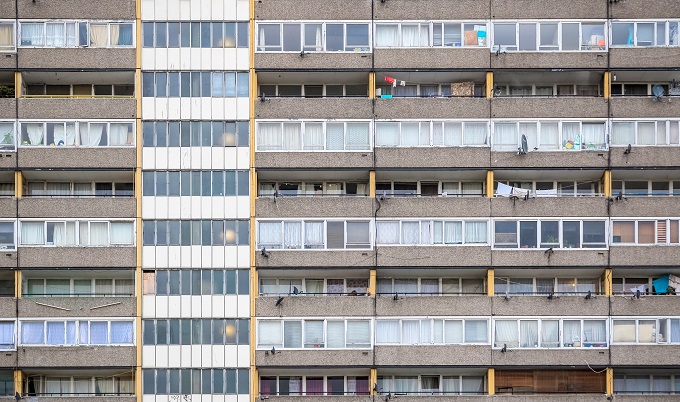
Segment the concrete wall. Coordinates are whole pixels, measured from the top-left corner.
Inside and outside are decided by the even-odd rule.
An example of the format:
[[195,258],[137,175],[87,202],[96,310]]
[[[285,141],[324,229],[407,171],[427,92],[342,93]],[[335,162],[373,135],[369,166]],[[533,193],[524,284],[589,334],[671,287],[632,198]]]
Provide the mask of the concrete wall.
[[488,217],[490,214],[490,203],[488,198],[482,197],[392,197],[380,202],[381,206],[378,212],[378,217],[401,217],[405,218],[412,217],[444,217],[449,218],[454,217],[458,218],[471,217]]
[[16,166],[17,160],[16,152],[10,152],[4,151],[6,152],[0,152],[0,169],[14,170]]
[[22,247],[19,251],[21,267],[134,267],[136,263],[136,256],[135,247]]
[[373,353],[371,349],[361,350],[339,350],[311,349],[309,350],[284,350],[274,355],[261,350],[256,351],[255,363],[259,369],[270,367],[303,367],[312,365],[316,367],[331,366],[345,366],[349,363],[355,367],[369,367],[373,365]]
[[57,1],[38,1],[34,2],[28,1],[19,1],[17,13],[18,18],[37,19],[53,19],[72,18],[75,16],[85,19],[121,19],[134,20],[135,16],[135,2],[128,0],[108,0],[105,2],[93,2],[85,0],[72,0],[67,2]]
[[653,102],[652,97],[615,97],[610,100],[611,108],[611,117],[616,118],[649,118],[653,117],[666,118],[671,118],[680,116],[680,102],[674,101],[669,102],[670,98],[666,97],[657,102]]
[[586,300],[584,296],[565,296],[559,295],[550,301],[546,296],[517,296],[511,295],[509,301],[502,297],[497,297],[493,298],[492,307],[492,315],[497,316],[555,316],[562,317],[577,314],[580,316],[607,316],[609,313],[609,298],[605,296],[598,296],[594,295],[594,299]]
[[261,197],[257,199],[256,204],[257,216],[260,218],[315,217],[322,218],[341,217],[362,217],[373,218],[373,199],[369,197],[323,197]]
[[567,216],[592,217],[606,217],[608,200],[603,197],[552,197],[530,198],[527,200],[502,197],[491,198],[491,214],[495,217],[544,217]]
[[677,166],[680,159],[680,147],[643,147],[633,146],[631,154],[624,154],[625,147],[611,147],[611,163],[613,168],[649,167],[654,166],[658,167]]
[[26,346],[18,351],[18,366],[25,368],[50,367],[128,367],[135,366],[135,347],[131,346],[96,346],[48,347],[30,347]]
[[371,20],[371,0],[325,1],[317,4],[292,0],[271,0],[269,1],[261,1],[255,2],[255,20],[315,20],[320,21],[332,19],[333,20]]
[[560,366],[584,366],[584,361],[593,366],[607,366],[609,363],[609,350],[606,348],[595,348],[575,349],[565,348],[560,350],[550,349],[535,349],[511,349],[511,351],[503,353],[499,348],[492,351],[492,365],[497,367],[502,366],[547,366],[551,367]]
[[520,118],[524,119],[535,118],[606,118],[608,107],[607,102],[604,98],[592,97],[569,97],[547,98],[533,97],[535,98],[504,98],[494,98],[491,102],[491,116],[494,118]]
[[[0,98],[0,118],[7,119],[16,119],[16,110],[17,98]],[[0,57],[0,60],[4,59]]]
[[80,217],[93,218],[132,218],[136,216],[136,200],[133,198],[81,198],[75,197],[61,198],[55,197],[41,198],[28,197],[19,200],[19,217],[39,218],[43,217],[56,218],[76,218]]
[[595,51],[591,52],[557,52],[553,53],[545,52],[514,52],[502,53],[497,56],[494,53],[491,57],[491,68],[496,69],[510,68],[515,69],[544,68],[572,68],[595,69],[603,69],[607,67],[607,53],[604,51],[599,52]]
[[488,69],[490,65],[490,51],[488,47],[486,48],[418,48],[409,49],[405,48],[399,49],[375,49],[375,68],[380,69],[404,69],[409,68],[432,69],[440,69],[444,67],[452,69],[461,68],[471,68]]
[[498,267],[502,266],[507,267],[540,266],[538,267],[553,266],[596,266],[603,267],[607,266],[607,256],[609,252],[605,250],[571,249],[555,249],[551,255],[545,250],[526,249],[518,250],[507,249],[505,250],[492,250],[492,258],[494,266]]
[[417,267],[440,267],[463,266],[489,266],[491,263],[489,250],[489,246],[377,246],[378,260],[378,265],[383,267],[396,266],[408,266],[413,267],[412,275],[416,276]]
[[611,14],[612,18],[640,19],[649,18],[669,18],[670,15],[680,15],[680,4],[675,2],[670,2],[666,3],[662,2],[650,2],[643,0],[625,0],[611,5]]
[[255,68],[258,70],[264,70],[271,69],[278,70],[285,69],[304,70],[327,69],[347,69],[370,70],[372,62],[372,56],[370,52],[345,52],[341,53],[307,52],[303,58],[298,52],[288,53],[263,52],[265,53],[255,53]]
[[679,202],[673,197],[627,197],[627,199],[620,201],[615,201],[611,203],[611,217],[622,217],[661,216],[676,216],[676,209]]
[[442,7],[442,2],[433,2],[426,0],[387,0],[383,3],[378,0],[375,0],[374,15],[376,19],[383,20],[403,20],[434,19],[447,20],[476,19],[487,19],[489,15],[489,7],[490,3],[486,1],[470,0],[456,0],[453,6]]
[[538,151],[534,152],[530,150],[528,154],[524,155],[518,155],[516,151],[506,152],[491,152],[491,166],[494,168],[541,168],[545,169],[556,168],[572,168],[579,166],[585,169],[605,169],[608,163],[606,150],[596,151]]
[[613,296],[611,299],[611,316],[654,316],[658,317],[667,314],[673,314],[680,309],[680,298],[672,296],[644,296],[643,298],[633,300],[630,296],[626,297],[622,296]]
[[330,251],[302,250],[293,251],[281,250],[271,250],[268,258],[264,257],[259,253],[256,253],[256,264],[259,268],[296,267],[336,267],[373,266],[375,259],[373,250],[334,250]]
[[418,366],[487,366],[491,365],[491,355],[489,352],[489,346],[461,345],[426,345],[422,346],[375,346],[375,366],[399,367]]
[[16,218],[16,205],[17,199],[13,197],[5,197],[0,199],[0,218]]
[[375,113],[376,119],[452,119],[456,118],[475,119],[479,118],[484,119],[489,118],[490,104],[489,100],[482,98],[395,98],[391,99],[376,99],[375,104]]
[[548,8],[544,4],[530,0],[491,0],[491,14],[493,19],[545,19],[550,18],[573,19],[592,19],[599,18],[603,19],[607,17],[607,6],[606,2],[595,2],[587,0],[577,0],[569,2],[551,2]]
[[0,254],[0,268],[16,268],[17,266],[17,252],[15,251],[6,251],[1,253]]
[[275,306],[278,297],[259,296],[256,300],[256,316],[261,317],[305,317],[358,316],[365,317],[374,315],[374,302],[373,298],[364,296],[311,296],[285,297],[283,302],[279,307]]
[[256,168],[298,168],[309,169],[318,168],[322,169],[339,168],[370,168],[373,164],[373,153],[369,150],[357,152],[256,152],[255,161]]
[[610,250],[611,256],[611,266],[635,266],[639,265],[652,266],[658,265],[661,266],[677,266],[680,256],[680,247],[676,246],[612,246]]
[[490,149],[487,147],[427,147],[409,148],[405,147],[401,148],[380,147],[375,149],[376,168],[389,168],[396,167],[409,168],[413,167],[424,168],[454,168],[458,167],[479,168],[487,168],[489,165],[489,155]]
[[610,349],[611,357],[611,365],[616,366],[629,366],[638,367],[653,366],[657,367],[666,366],[670,366],[677,367],[677,355],[680,351],[680,346],[676,345],[641,345],[611,345]]
[[45,146],[47,147],[25,148],[19,149],[19,168],[89,168],[96,167],[97,169],[108,168],[126,168],[131,169],[136,166],[136,151],[134,147],[124,148],[103,147],[95,148],[77,148],[55,147]]
[[94,99],[80,98],[75,99],[67,98],[63,99],[41,98],[22,98],[18,99],[19,107],[19,112],[18,117],[22,119],[90,119],[96,116],[97,119],[130,119],[135,118],[136,112],[136,101],[132,98],[119,98],[115,99],[105,98],[92,98]]
[[96,69],[104,66],[108,69],[134,69],[135,65],[136,51],[134,48],[60,48],[52,49],[26,48],[18,50],[19,60],[19,69],[50,69],[56,66],[65,69]]
[[[25,318],[28,317],[134,317],[136,313],[136,299],[133,297],[25,297],[19,299],[19,317]],[[49,307],[54,306],[60,308]]]
[[373,117],[372,110],[372,103],[371,99],[365,98],[265,98],[267,99],[264,103],[256,99],[255,106],[255,116],[259,119],[288,119],[292,118],[319,119],[370,119]]
[[376,300],[376,313],[378,317],[394,316],[487,316],[491,314],[492,298],[481,295],[457,296],[434,296],[402,297],[398,300],[394,300],[393,296],[378,296]]

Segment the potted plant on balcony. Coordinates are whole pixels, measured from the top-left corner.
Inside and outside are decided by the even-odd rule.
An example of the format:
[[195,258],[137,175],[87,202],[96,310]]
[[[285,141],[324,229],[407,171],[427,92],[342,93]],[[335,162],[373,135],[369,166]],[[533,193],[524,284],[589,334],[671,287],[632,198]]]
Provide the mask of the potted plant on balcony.
[[13,86],[11,86],[0,84],[0,98],[14,98],[15,96],[15,91]]
[[14,139],[13,135],[11,131],[4,133],[0,133],[0,149],[5,150],[13,150],[14,148]]

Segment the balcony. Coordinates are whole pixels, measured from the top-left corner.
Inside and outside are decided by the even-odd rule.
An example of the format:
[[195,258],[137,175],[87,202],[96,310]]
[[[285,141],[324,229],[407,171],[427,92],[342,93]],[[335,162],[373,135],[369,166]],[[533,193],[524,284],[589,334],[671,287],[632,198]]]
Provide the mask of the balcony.
[[503,295],[497,295],[494,299],[492,305],[492,315],[497,316],[566,316],[573,315],[576,311],[585,316],[605,316],[609,314],[609,298],[605,296],[593,295],[591,299],[585,299],[585,295],[563,295],[557,294],[551,301],[544,295],[526,296],[509,294],[507,301]]
[[491,315],[492,309],[492,298],[481,294],[479,295],[461,295],[423,296],[411,295],[407,296],[399,295],[396,301],[392,295],[378,295],[376,301],[376,315],[381,317],[386,316],[484,316]]
[[319,218],[344,217],[350,216],[355,217],[373,217],[374,205],[374,200],[366,196],[348,196],[280,196],[275,198],[274,196],[258,197],[256,201],[256,209],[258,218],[285,218],[296,217]]
[[[40,218],[45,216],[45,211],[50,211],[50,218],[77,218],[81,217],[96,218],[108,218],[112,217],[121,218],[132,218],[136,216],[136,200],[132,197],[110,197],[92,198],[71,196],[69,197],[25,197],[18,200],[19,208],[18,216],[24,218]],[[4,201],[0,199],[0,205]]]
[[490,350],[490,345],[450,345],[440,346],[426,345],[424,346],[375,346],[375,365],[380,366],[397,366],[401,367],[412,366],[488,366],[492,365]]
[[367,98],[336,98],[332,97],[320,98],[286,97],[272,98],[267,96],[265,102],[255,100],[255,116],[259,119],[287,119],[291,118],[320,119],[368,119],[372,118],[372,101]]
[[[109,69],[134,69],[136,64],[136,50],[132,47],[127,48],[18,48],[19,70],[32,69],[49,69],[53,68],[74,69],[96,69],[105,66]],[[77,15],[82,18],[81,14]]]
[[255,20],[325,20],[332,15],[334,20],[371,20],[371,0],[352,0],[344,1],[338,0],[328,1],[317,4],[301,4],[295,0],[274,0],[265,2],[255,2]]
[[57,346],[51,347],[34,347],[24,347],[18,352],[18,366],[23,367],[130,367],[135,365],[135,346],[83,346],[61,347]]
[[136,249],[132,246],[126,247],[20,247],[19,250],[20,259],[22,268],[37,267],[46,267],[46,263],[51,267],[134,267],[136,264]]
[[82,317],[84,313],[88,317],[134,317],[136,313],[136,299],[133,297],[50,297],[24,296],[18,301],[19,317],[23,318],[32,317]]
[[373,400],[372,396],[348,395],[306,395],[302,396],[267,396],[267,399],[273,402],[372,402]]
[[276,351],[275,355],[268,351],[257,350],[255,357],[255,363],[258,369],[270,367],[296,367],[345,366],[350,365],[354,367],[369,367],[373,365],[373,353],[372,349],[358,350],[316,349],[318,350],[290,350]]
[[417,269],[416,267],[449,267],[453,265],[458,266],[490,266],[491,262],[491,253],[488,246],[377,246],[377,257],[378,265],[382,267],[397,266],[407,265]]
[[278,306],[275,305],[278,297],[265,296],[261,296],[256,299],[256,315],[259,317],[298,317],[361,316],[365,317],[373,315],[373,298],[365,296],[315,296],[301,295],[303,296],[286,297],[283,303]]

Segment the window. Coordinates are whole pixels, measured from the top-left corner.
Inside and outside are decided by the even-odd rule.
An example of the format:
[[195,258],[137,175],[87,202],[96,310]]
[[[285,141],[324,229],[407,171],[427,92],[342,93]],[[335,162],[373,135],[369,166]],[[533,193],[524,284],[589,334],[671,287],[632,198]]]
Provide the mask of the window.
[[371,247],[369,228],[371,223],[367,221],[258,221],[258,244],[257,248],[274,249],[364,249]]
[[445,121],[411,121],[407,122],[385,121],[377,121],[375,125],[376,129],[376,147],[383,147],[458,146],[486,146],[488,142],[488,123],[479,121]]
[[276,197],[287,196],[367,196],[369,192],[367,182],[350,182],[334,181],[330,182],[320,181],[315,182],[260,182],[258,186],[258,196],[272,196]]
[[571,122],[549,121],[525,122],[493,122],[493,132],[492,149],[496,151],[516,151],[520,147],[522,136],[526,137],[529,151],[546,150],[550,151],[559,150],[602,150],[607,148],[605,137],[605,122]]
[[143,46],[147,48],[177,48],[184,47],[207,48],[248,48],[248,22],[211,22],[207,21],[199,22],[170,22],[146,22],[142,23]]
[[620,374],[615,374],[614,379],[614,393],[618,394],[645,395],[652,395],[675,394],[680,393],[680,375],[672,373],[672,371],[667,373],[661,372],[651,375],[644,372],[631,371]]
[[10,21],[0,21],[0,52],[12,52],[16,51],[15,27],[14,22]]
[[44,345],[64,346],[83,345],[132,345],[134,341],[134,328],[133,321],[108,321],[100,320],[84,321],[75,319],[68,321],[20,321],[21,333],[21,344],[25,346]]
[[414,376],[392,375],[379,375],[377,378],[377,388],[381,394],[389,394],[406,395],[410,394],[419,395],[482,395],[486,394],[485,387],[485,378],[482,374],[474,375],[426,375]]
[[450,245],[487,244],[487,221],[430,221],[376,221],[376,243],[380,245]]
[[486,294],[486,289],[484,283],[484,279],[470,278],[378,278],[376,291],[378,295],[390,295],[397,294],[399,297],[419,295],[424,296],[433,296],[440,295],[444,296],[476,294]]
[[270,296],[279,295],[322,296],[326,295],[335,296],[350,296],[367,295],[368,279],[359,278],[337,279],[333,278],[323,279],[276,279],[260,278],[260,295]]
[[612,342],[615,344],[657,344],[680,343],[680,319],[676,319],[647,317],[648,318],[638,318],[616,319],[612,319],[613,331]]
[[551,370],[544,368],[533,370],[510,370],[498,369],[495,373],[495,390],[496,394],[511,394],[521,388],[523,393],[534,394],[558,394],[567,392],[571,393],[586,394],[602,394],[606,393],[606,372],[595,372],[588,370],[581,370],[565,369]]
[[85,197],[91,196],[104,197],[134,197],[134,185],[130,182],[56,182],[29,181],[26,183],[24,196],[41,197],[66,197],[70,196]]
[[284,85],[264,84],[259,84],[259,92],[260,96],[271,97],[301,97],[310,98],[333,97],[368,97],[368,84],[315,84],[296,85],[288,84]]
[[342,376],[336,375],[323,377],[313,376],[260,376],[260,390],[261,395],[339,395],[369,395],[368,376]]
[[277,151],[281,150],[292,151],[317,151],[321,150],[332,151],[339,151],[344,150],[349,151],[370,150],[370,136],[371,128],[369,123],[361,121],[345,122],[310,121],[300,122],[267,122],[259,121],[257,127],[257,151]]
[[20,221],[21,231],[21,246],[63,246],[67,247],[80,246],[99,246],[134,245],[134,223],[125,221]]
[[249,89],[249,76],[247,72],[236,72],[232,71],[222,72],[199,71],[165,72],[142,72],[142,89],[144,97],[214,97],[222,98],[247,97]]
[[248,146],[249,140],[249,123],[245,121],[144,121],[143,126],[143,147],[221,147]]
[[548,221],[544,220],[532,221],[500,221],[494,221],[494,248],[518,248],[522,249],[545,248],[606,248],[606,221]]
[[570,348],[607,347],[607,321],[603,319],[565,319],[544,318],[540,319],[494,319],[494,348],[557,348],[561,347]]
[[678,46],[678,20],[674,21],[613,21],[611,24],[611,46],[622,47],[643,47],[666,46]]
[[143,345],[249,345],[249,319],[171,319],[169,320],[143,320]]
[[57,48],[74,47],[128,47],[133,46],[134,26],[133,22],[112,22],[74,21],[64,22],[60,21],[34,22],[20,21],[19,26],[21,47],[53,47]]
[[166,395],[216,394],[228,395],[243,394],[248,394],[250,381],[248,369],[226,369],[217,368],[213,369],[142,369],[142,391],[144,395]]
[[258,23],[256,27],[257,35],[256,39],[257,51],[310,52],[365,52],[370,51],[370,44],[369,23],[333,23],[329,22],[285,23],[267,23]]
[[249,220],[155,220],[145,220],[143,224],[143,245],[148,246],[158,245],[167,246],[187,246],[191,245],[216,246],[247,245],[249,241]]
[[679,220],[633,220],[621,221],[617,220],[612,222],[612,244],[645,245],[672,244],[680,244]]
[[15,237],[15,222],[0,222],[0,250],[12,250],[16,248]]
[[571,295],[596,294],[600,293],[600,280],[597,278],[531,278],[503,277],[495,277],[494,293],[498,295],[510,294],[527,295],[546,295],[557,294],[569,296]]
[[247,270],[204,270],[175,269],[171,270],[158,270],[154,272],[144,272],[144,294],[155,294],[159,296],[184,295],[249,295],[249,276]]
[[24,281],[22,287],[23,297],[29,297],[33,296],[38,297],[67,296],[86,297],[90,296],[94,297],[111,296],[134,296],[134,280],[121,278],[99,279],[61,279],[29,278]]
[[44,396],[48,397],[61,396],[67,397],[76,396],[127,396],[134,395],[134,378],[128,374],[116,374],[111,376],[101,377],[93,377],[82,374],[79,376],[54,376],[32,375],[24,382],[25,386],[24,394],[31,396]]
[[605,37],[605,22],[596,21],[592,22],[566,21],[547,21],[539,22],[523,21],[519,22],[509,21],[492,23],[493,41],[491,50],[510,51],[605,51],[607,47]]
[[488,321],[484,319],[402,319],[397,318],[389,320],[376,320],[376,344],[424,345],[431,344],[488,344]]
[[641,146],[653,146],[676,145],[680,144],[680,136],[678,126],[679,121],[671,121],[661,120],[657,121],[652,120],[648,121],[613,121],[611,127],[612,135],[611,142],[612,146],[626,146],[629,144]]
[[46,146],[69,147],[131,147],[135,146],[134,124],[130,122],[100,122],[71,121],[67,122],[20,122],[21,136],[21,146],[25,147]]
[[353,320],[287,320],[258,320],[258,349],[284,348],[285,349],[315,348],[340,349],[363,349],[371,347],[371,321],[359,319]]
[[230,170],[210,171],[204,170],[200,171],[143,171],[143,196],[244,196],[249,194],[249,175],[247,170],[237,171]]

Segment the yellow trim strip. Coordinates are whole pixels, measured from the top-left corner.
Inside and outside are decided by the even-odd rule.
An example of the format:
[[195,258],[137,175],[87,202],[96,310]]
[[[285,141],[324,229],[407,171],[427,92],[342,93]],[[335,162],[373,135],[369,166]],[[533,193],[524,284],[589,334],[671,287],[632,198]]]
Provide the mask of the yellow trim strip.
[[371,296],[376,296],[377,288],[376,284],[377,282],[377,270],[375,269],[371,269],[369,273],[369,289],[368,289]]
[[369,171],[369,196],[373,198],[377,197],[376,196],[376,188],[375,171]]
[[605,170],[603,177],[603,184],[604,188],[603,190],[605,197],[611,197],[612,195],[612,171],[610,170]]
[[609,395],[613,395],[614,393],[614,372],[613,368],[609,367],[607,368],[606,369],[606,394]]
[[488,368],[487,375],[487,391],[488,395],[495,395],[495,369],[493,368]]
[[135,388],[136,398],[138,402],[142,402],[143,398],[142,377],[142,311],[143,289],[142,252],[142,157],[142,90],[141,76],[142,36],[141,12],[142,8],[141,0],[135,0],[136,30],[136,52],[135,81],[136,117],[136,164],[134,185],[136,204],[136,265],[135,270],[136,286],[136,332],[137,340],[135,373]]
[[493,98],[493,81],[494,83],[493,76],[493,72],[487,72],[486,75],[485,92],[486,90],[486,98],[489,99]]
[[494,295],[495,287],[494,289],[495,279],[495,272],[493,268],[489,268],[487,271],[487,296],[489,296],[493,297]]
[[22,387],[23,383],[23,372],[19,369],[18,369],[14,371],[14,384],[15,392],[20,394],[20,396],[23,396],[23,391]]
[[376,73],[374,72],[369,72],[369,98],[374,99],[376,98],[376,87],[375,83]]
[[605,72],[604,73],[603,81],[604,89],[604,98],[607,99],[611,98],[611,72],[607,71]]
[[376,385],[377,385],[377,370],[376,368],[372,368],[370,369],[369,380],[369,389],[370,395],[377,395],[378,393],[374,390]]
[[605,295],[608,296],[612,296],[613,294],[613,275],[612,268],[606,268],[604,271],[603,275],[603,279]]
[[255,241],[256,223],[257,173],[255,167],[255,100],[257,97],[257,78],[255,68],[255,0],[249,0],[249,58],[250,100],[249,104],[250,108],[249,112],[250,176],[250,255],[250,363],[250,401],[255,402],[259,394],[259,384],[258,371],[256,365],[256,303],[258,288],[258,276],[256,268],[256,245]]
[[494,172],[493,170],[489,170],[487,171],[486,180],[486,196],[490,198],[494,198]]
[[14,79],[15,83],[14,82],[15,88],[14,86],[15,92],[15,98],[19,98],[21,97],[22,89],[22,77],[21,72],[16,71],[14,75]]
[[17,298],[21,298],[22,290],[22,283],[21,285],[22,278],[21,271],[17,269],[15,272],[15,297]]
[[22,198],[23,186],[23,175],[21,171],[15,171],[15,197],[18,199]]

